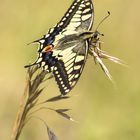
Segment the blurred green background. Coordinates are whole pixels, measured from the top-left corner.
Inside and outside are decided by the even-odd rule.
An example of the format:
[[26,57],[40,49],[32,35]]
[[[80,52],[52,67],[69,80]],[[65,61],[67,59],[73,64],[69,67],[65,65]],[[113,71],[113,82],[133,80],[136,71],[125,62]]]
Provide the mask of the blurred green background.
[[[120,58],[126,62],[130,67],[124,67],[108,61],[105,62],[109,69],[116,83],[115,87],[107,78],[98,66],[95,66],[92,58],[89,58],[86,64],[84,71],[78,84],[70,94],[73,97],[68,100],[55,103],[50,103],[47,105],[56,108],[69,108],[73,109],[68,113],[79,123],[73,123],[50,111],[42,111],[37,115],[44,119],[56,134],[60,140],[134,140],[140,140],[140,73],[139,75],[140,67],[140,5],[140,1],[136,0],[131,1],[129,0],[94,0],[95,13],[94,30],[102,18],[106,15],[107,11],[111,11],[111,15],[101,26],[99,31],[105,35],[101,40],[105,42],[102,46],[102,48],[111,54]],[[47,32],[47,30],[58,22],[72,2],[74,0],[42,0],[38,1],[30,0],[0,0],[0,62],[1,66],[0,73],[0,123],[0,139],[6,140],[10,139],[12,128],[19,105],[20,97],[22,96],[25,84],[26,71],[23,67],[24,65],[34,61],[37,57],[36,52],[37,46],[33,45],[27,46],[26,44],[34,40],[38,39]],[[47,138],[46,130],[39,120],[31,120],[25,128],[19,140],[31,139],[30,140],[48,139]],[[45,83],[47,88],[44,92],[43,99],[47,98],[60,94],[54,80],[52,80]]]

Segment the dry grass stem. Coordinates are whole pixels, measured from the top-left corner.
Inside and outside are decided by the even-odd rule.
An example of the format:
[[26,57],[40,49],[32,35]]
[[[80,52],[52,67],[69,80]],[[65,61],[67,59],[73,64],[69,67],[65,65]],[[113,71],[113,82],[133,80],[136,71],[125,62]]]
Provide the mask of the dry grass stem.
[[38,72],[38,68],[36,65],[35,67],[29,68],[28,67],[28,72],[26,85],[24,91],[24,93],[22,97],[20,102],[20,106],[19,110],[17,114],[16,120],[13,128],[12,139],[14,140],[18,140],[19,137],[22,131],[25,124],[26,118],[27,120],[27,115],[31,109],[35,106],[39,97],[43,90],[43,88],[41,89],[39,89],[39,87],[43,81],[45,77],[45,76],[47,73],[46,71],[42,71],[37,74],[34,79],[33,75],[34,76],[36,72]]
[[[61,95],[54,97],[49,98],[51,99],[46,99],[42,102],[38,103],[38,100],[44,88],[41,88],[40,85],[47,80],[51,79],[53,77],[51,76],[46,79],[45,80],[45,76],[49,73],[47,71],[43,71],[39,70],[37,66],[34,67],[29,67],[27,71],[27,79],[26,84],[23,95],[20,102],[20,106],[13,129],[12,138],[12,140],[19,140],[19,138],[25,125],[27,124],[27,122],[33,118],[39,119],[39,120],[43,122],[46,127],[46,128],[48,135],[49,140],[58,140],[58,139],[54,133],[48,126],[46,122],[42,119],[36,116],[33,116],[35,113],[43,109],[47,109],[51,110],[55,112],[59,115],[66,119],[71,120],[69,121],[74,121],[66,112],[70,110],[68,109],[55,109],[47,107],[44,106],[47,102],[55,102],[61,100],[68,99],[71,97],[67,96],[61,96]],[[34,108],[41,105],[43,105],[43,107],[37,108],[39,109],[34,109],[34,111],[30,111]]]

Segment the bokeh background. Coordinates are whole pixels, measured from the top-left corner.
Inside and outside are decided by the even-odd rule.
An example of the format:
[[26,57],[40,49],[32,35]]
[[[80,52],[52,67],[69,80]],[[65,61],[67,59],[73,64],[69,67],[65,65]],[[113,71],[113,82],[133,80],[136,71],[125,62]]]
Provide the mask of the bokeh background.
[[[111,16],[103,23],[99,29],[99,31],[105,35],[102,39],[103,43],[102,48],[111,54],[120,58],[128,64],[128,67],[121,66],[108,61],[105,61],[116,83],[115,86],[109,81],[102,71],[99,66],[95,65],[92,58],[89,58],[86,64],[84,71],[78,84],[70,94],[71,98],[65,101],[60,101],[56,103],[50,103],[47,105],[55,108],[69,108],[73,109],[69,113],[78,123],[71,122],[59,116],[53,112],[44,110],[37,114],[39,116],[45,120],[51,128],[61,140],[132,140],[140,140],[140,73],[140,15],[139,0],[94,0],[95,13],[94,30],[102,18],[106,15],[107,11],[111,11]],[[23,93],[26,79],[26,70],[23,66],[35,60],[37,56],[37,45],[33,45],[27,46],[26,44],[34,40],[38,39],[47,32],[47,30],[58,22],[72,2],[74,0],[42,0],[38,1],[30,0],[0,0],[0,62],[1,66],[0,71],[0,139],[9,140],[11,136],[12,128],[19,105],[20,99]],[[42,123],[37,120],[31,120],[25,128],[19,140],[31,139],[32,140],[47,139],[47,135],[46,130]],[[46,82],[46,88],[44,92],[43,99],[47,98],[60,94],[54,81],[54,79]]]

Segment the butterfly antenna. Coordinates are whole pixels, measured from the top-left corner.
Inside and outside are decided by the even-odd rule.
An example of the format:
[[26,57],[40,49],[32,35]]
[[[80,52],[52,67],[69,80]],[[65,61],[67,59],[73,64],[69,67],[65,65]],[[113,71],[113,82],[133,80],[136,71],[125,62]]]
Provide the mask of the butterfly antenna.
[[108,10],[108,15],[104,17],[98,25],[95,31],[97,31],[100,25],[110,16],[110,12]]

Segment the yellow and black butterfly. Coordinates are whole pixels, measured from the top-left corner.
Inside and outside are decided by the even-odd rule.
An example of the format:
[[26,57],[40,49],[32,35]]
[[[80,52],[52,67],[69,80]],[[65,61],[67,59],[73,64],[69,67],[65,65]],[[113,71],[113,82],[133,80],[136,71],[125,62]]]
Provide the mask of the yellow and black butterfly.
[[85,31],[90,31],[92,27],[93,23],[94,15],[94,10],[92,0],[74,0],[74,1],[68,10],[60,21],[55,27],[50,29],[48,32],[48,34],[44,35],[41,39],[34,41],[40,43],[39,49],[38,50],[39,56],[36,62],[30,65],[24,67],[26,67],[31,66],[37,64],[44,68],[43,69],[53,73],[54,76],[59,87],[61,94],[65,95],[66,94],[71,91],[72,88],[74,87],[78,80],[82,72],[87,57],[88,49],[88,39],[81,39],[80,41],[79,35],[80,35]]
[[47,70],[48,72],[52,72],[59,87],[61,94],[64,95],[71,91],[72,89],[76,84],[83,70],[87,57],[88,54],[91,54],[94,58],[100,65],[103,70],[107,76],[111,79],[111,76],[108,70],[102,61],[101,58],[105,58],[117,63],[120,63],[118,58],[114,57],[111,56],[106,54],[102,51],[100,46],[101,42],[99,38],[100,34],[97,30],[99,26],[110,14],[110,13],[101,21],[95,31],[96,32],[91,31],[93,23],[94,17],[94,9],[93,5],[92,0],[74,0],[74,1],[68,10],[60,21],[54,28],[52,28],[47,32],[49,33],[45,35],[40,39],[33,42],[41,43],[40,44],[38,51],[39,56],[36,62],[30,65],[24,67],[28,67],[36,64],[43,68],[43,70]]

